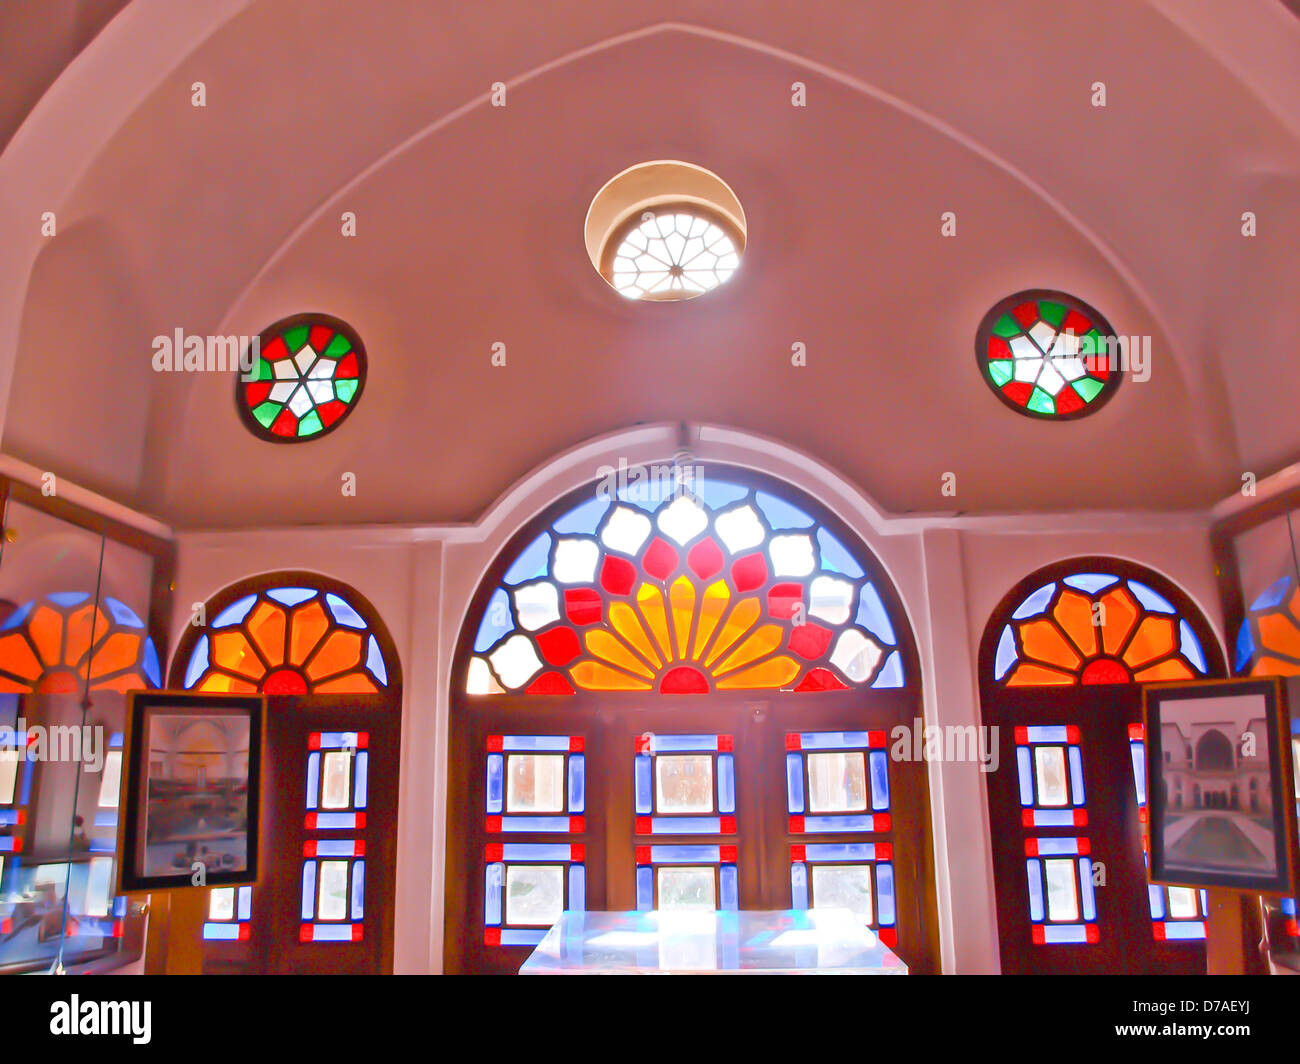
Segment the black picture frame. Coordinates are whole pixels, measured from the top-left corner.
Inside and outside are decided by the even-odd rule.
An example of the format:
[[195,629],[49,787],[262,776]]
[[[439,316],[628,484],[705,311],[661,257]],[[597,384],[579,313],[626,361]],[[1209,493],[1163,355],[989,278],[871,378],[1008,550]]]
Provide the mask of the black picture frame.
[[[1225,889],[1241,893],[1291,897],[1296,891],[1297,839],[1290,729],[1280,679],[1265,677],[1147,685],[1143,693],[1146,757],[1147,829],[1150,883],[1168,886]],[[1259,713],[1239,707],[1229,721],[1236,730],[1262,718],[1267,746],[1266,758],[1246,758],[1240,751],[1240,736],[1228,737],[1218,720],[1204,719],[1208,700],[1259,699]],[[1183,745],[1166,751],[1169,728],[1177,729]],[[1192,856],[1188,851],[1198,841],[1202,853],[1218,850],[1221,859]],[[1247,855],[1251,849],[1272,864],[1253,867]],[[1168,799],[1171,778],[1176,786],[1174,803]],[[1228,766],[1217,765],[1226,750]],[[1259,785],[1263,768],[1267,768],[1264,786]]]
[[[118,847],[118,894],[256,885],[259,875],[259,827],[262,816],[262,784],[266,729],[266,701],[263,695],[238,695],[180,691],[142,691],[129,694],[122,769]],[[153,719],[160,716],[192,717],[196,722],[207,718],[246,717],[248,724],[247,768],[244,783],[246,800],[243,866],[226,869],[204,867],[203,883],[194,883],[192,862],[167,875],[146,869],[148,790],[151,774],[148,739]]]

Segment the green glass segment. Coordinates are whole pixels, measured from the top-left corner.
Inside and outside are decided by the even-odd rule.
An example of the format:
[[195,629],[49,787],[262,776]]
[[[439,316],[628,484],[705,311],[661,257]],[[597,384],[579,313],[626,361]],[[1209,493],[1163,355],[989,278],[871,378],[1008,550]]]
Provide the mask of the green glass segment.
[[283,335],[283,339],[291,355],[298,353],[306,343],[309,332],[309,326],[303,325],[287,330]]
[[995,384],[1000,387],[1010,381],[1013,375],[1012,360],[1008,359],[997,359],[988,361],[987,366],[989,375]]
[[1088,403],[1092,402],[1103,389],[1104,384],[1090,377],[1085,377],[1072,383],[1072,387]]
[[323,427],[320,417],[317,411],[314,409],[299,421],[297,436],[301,437],[310,436],[320,431]]
[[1035,387],[1026,405],[1028,409],[1039,413],[1050,414],[1056,414],[1054,399],[1049,394],[1039,387]]
[[1019,335],[1022,331],[1018,322],[1009,313],[1004,313],[993,326],[992,330],[995,335],[1005,338],[1009,338]]
[[1038,312],[1041,318],[1059,329],[1067,313],[1067,308],[1062,304],[1048,300],[1043,300],[1038,303]]
[[273,371],[270,362],[264,358],[259,357],[259,360],[255,379],[260,381],[273,379]]
[[356,391],[358,383],[357,379],[346,379],[334,381],[334,387],[337,398],[346,403],[350,403]]
[[269,429],[272,423],[278,415],[281,409],[281,405],[277,403],[267,401],[260,404],[251,411],[256,420],[265,427]]
[[348,353],[351,349],[351,343],[341,334],[336,334],[327,346],[323,353],[326,357],[339,358]]

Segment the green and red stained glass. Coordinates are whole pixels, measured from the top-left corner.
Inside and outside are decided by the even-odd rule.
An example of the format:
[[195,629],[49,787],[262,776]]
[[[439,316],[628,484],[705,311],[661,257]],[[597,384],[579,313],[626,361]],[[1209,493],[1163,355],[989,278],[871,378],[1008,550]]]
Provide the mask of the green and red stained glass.
[[1095,412],[1113,393],[1121,380],[1120,368],[1110,360],[1112,328],[1096,311],[1072,297],[1058,292],[1024,292],[1000,301],[984,318],[977,333],[977,358],[986,381],[1005,403],[1030,416],[1051,419],[1069,419]]
[[309,314],[286,319],[273,325],[260,336],[260,353],[251,382],[240,378],[236,386],[237,404],[244,422],[255,435],[278,442],[295,442],[317,438],[337,428],[355,407],[363,389],[366,366],[365,351],[356,333],[345,323],[323,315]]

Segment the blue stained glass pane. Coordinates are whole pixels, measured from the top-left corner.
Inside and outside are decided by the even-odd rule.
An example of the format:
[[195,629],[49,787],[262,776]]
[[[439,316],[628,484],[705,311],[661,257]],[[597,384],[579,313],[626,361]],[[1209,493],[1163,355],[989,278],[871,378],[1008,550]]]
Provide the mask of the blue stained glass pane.
[[514,626],[509,606],[509,596],[504,589],[498,588],[491,597],[482,617],[474,645],[475,652],[482,653],[496,643],[501,636],[513,630]]
[[747,493],[747,489],[729,482],[712,480],[706,476],[697,479],[692,488],[695,496],[709,508],[713,510],[718,510],[744,497]]
[[1026,859],[1030,908],[1030,914],[1032,922],[1041,922],[1044,918],[1044,905],[1042,891],[1041,868],[1041,862],[1035,859]]
[[800,733],[800,743],[803,751],[865,748],[870,745],[869,733],[865,731],[856,731],[852,732],[812,732]]
[[202,931],[202,938],[209,941],[238,940],[239,926],[233,923],[221,923],[205,922]]
[[1134,776],[1136,797],[1139,806],[1144,806],[1147,802],[1145,780],[1145,756],[1143,743],[1131,741],[1130,746],[1131,762]]
[[510,752],[521,751],[550,751],[567,752],[570,747],[570,736],[502,736],[502,749]]
[[1060,743],[1069,743],[1068,726],[1060,725],[1053,726],[1030,726],[1026,727],[1027,738],[1030,743],[1041,743],[1045,742]]
[[349,812],[347,813],[318,813],[316,822],[317,830],[356,829],[356,813]]
[[788,810],[790,814],[800,814],[804,812],[803,774],[803,756],[798,753],[786,753],[787,797]]
[[[94,821],[94,827],[116,827],[118,820],[116,811],[100,811],[95,814]],[[17,811],[13,811],[14,820],[12,822],[16,823],[17,815]],[[4,817],[7,811],[0,810],[0,817]],[[5,823],[5,820],[0,819],[0,823]]]
[[[1297,909],[1295,898],[1282,898],[1280,907],[1284,914],[1291,917],[1295,917]],[[1202,891],[1203,899],[1203,907],[1204,905],[1204,891]]]
[[314,917],[316,870],[316,862],[312,860],[304,861],[302,877],[301,908],[301,918],[305,921],[311,921]]
[[523,550],[504,576],[503,583],[513,586],[528,580],[547,575],[551,538],[548,533],[541,533]]
[[791,870],[792,908],[799,910],[808,910],[808,902],[807,867],[803,862],[792,863]]
[[649,815],[653,812],[652,803],[652,770],[651,759],[649,755],[640,754],[635,757],[634,771],[636,811],[638,815]]
[[656,845],[651,847],[651,861],[656,864],[663,863],[675,864],[712,863],[720,863],[720,845]]
[[1182,652],[1200,673],[1206,673],[1207,667],[1201,646],[1199,641],[1186,620],[1180,620],[1180,648]]
[[903,686],[903,673],[900,652],[894,651],[886,660],[876,679],[870,686],[875,689],[899,688]]
[[502,845],[502,856],[507,863],[535,861],[560,861],[567,862],[571,859],[572,845],[566,842],[554,844],[506,843]]
[[30,601],[17,608],[0,626],[0,630],[8,630],[17,627],[22,624],[35,606],[35,601]]
[[873,584],[867,583],[861,587],[859,606],[856,616],[856,623],[871,632],[887,645],[896,645],[896,636],[882,600]]
[[104,596],[104,603],[112,616],[119,624],[135,628],[143,628],[144,624],[136,613],[127,605],[112,597]]
[[306,809],[310,811],[317,809],[318,801],[319,771],[320,754],[317,750],[308,754],[307,776]]
[[1003,631],[1000,636],[995,658],[995,669],[994,676],[995,680],[1001,681],[1010,668],[1015,662],[1018,656],[1012,631],[1009,625],[1003,627]]
[[143,661],[143,666],[146,678],[155,688],[161,685],[160,666],[157,651],[152,639],[147,637],[144,642]]
[[[17,825],[20,811],[21,810],[0,808],[0,826],[4,826]],[[99,819],[104,814],[96,814],[96,826],[100,826]],[[114,813],[114,826],[116,823],[116,817]]]
[[209,665],[208,648],[208,636],[205,634],[199,638],[192,653],[185,673],[184,685],[187,689],[193,687],[200,677],[207,669]]
[[1072,924],[1070,925],[1046,925],[1043,930],[1045,944],[1086,943],[1086,928],[1081,924]]
[[52,592],[47,597],[53,602],[62,607],[72,607],[90,598],[89,594],[85,592]]
[[1118,577],[1107,574],[1074,574],[1065,578],[1064,581],[1067,585],[1091,594],[1118,582]]
[[637,868],[636,877],[637,907],[638,911],[650,911],[655,908],[653,868],[643,866]]
[[727,864],[720,867],[719,876],[721,891],[721,900],[720,909],[727,911],[738,911],[738,871],[735,865]]
[[1071,777],[1072,801],[1075,806],[1082,806],[1086,802],[1081,761],[1081,755],[1079,747],[1071,745],[1068,749]]
[[357,753],[355,760],[354,808],[359,810],[366,809],[368,793],[368,751],[362,750]]
[[1050,810],[1038,809],[1033,813],[1035,826],[1042,827],[1073,827],[1075,814],[1073,810]]
[[1149,907],[1153,920],[1161,920],[1165,918],[1164,895],[1164,888],[1154,885],[1149,884],[1148,889]]
[[110,749],[120,749],[124,743],[124,732],[114,732],[110,734],[109,745]]
[[317,594],[317,590],[313,588],[295,587],[287,587],[268,590],[267,595],[278,602],[291,607],[312,598]]
[[1016,746],[1020,802],[1023,807],[1029,807],[1033,805],[1033,777],[1030,752],[1028,746]]
[[1039,856],[1064,855],[1073,855],[1078,853],[1078,838],[1040,838],[1036,841]]
[[872,801],[872,810],[877,811],[884,811],[889,809],[890,801],[888,777],[888,758],[886,752],[882,750],[871,750],[868,756],[871,781]]
[[211,627],[216,628],[228,627],[242,622],[251,610],[257,599],[257,595],[248,595],[231,604],[219,613],[211,622]]
[[491,863],[486,866],[485,881],[485,925],[490,926],[500,926],[502,918],[504,863]]
[[1135,596],[1144,607],[1154,612],[1169,614],[1173,614],[1177,611],[1168,601],[1146,585],[1135,580],[1129,580],[1128,584]]
[[364,894],[365,860],[358,860],[353,863],[352,870],[351,919],[355,921],[363,920],[364,914]]
[[1165,923],[1165,938],[1171,940],[1197,940],[1205,938],[1205,924],[1201,921],[1177,921]]
[[1096,911],[1091,860],[1087,856],[1078,857],[1078,869],[1081,888],[1082,908],[1083,919],[1087,921],[1096,920]]
[[718,803],[719,812],[723,814],[731,814],[735,812],[734,763],[734,756],[727,754],[720,754],[717,760],[718,778]]
[[1012,614],[1013,619],[1022,619],[1042,613],[1046,608],[1056,589],[1055,583],[1050,583],[1041,587],[1026,597]]
[[251,886],[239,887],[237,896],[238,902],[238,920],[245,921],[251,919]]
[[581,754],[572,754],[568,759],[568,810],[570,814],[581,814],[585,812],[585,756]]
[[805,816],[804,827],[805,832],[858,831],[875,831],[874,822],[875,818],[871,815],[861,816]]
[[571,911],[585,911],[585,866],[580,863],[570,864],[568,871],[568,896],[566,908]]
[[1250,609],[1253,611],[1271,608],[1280,604],[1286,596],[1291,584],[1291,577],[1282,577],[1269,586],[1251,605]]
[[652,749],[654,753],[692,751],[713,751],[717,749],[717,736],[713,734],[684,734],[680,735],[655,735],[652,742]]
[[326,749],[356,748],[358,741],[357,732],[321,732],[320,747]]
[[594,534],[599,522],[609,507],[610,499],[602,497],[596,497],[576,507],[558,519],[553,526],[555,531],[562,534]]
[[[627,468],[625,477],[626,483],[616,489],[615,495],[621,501],[652,513],[677,492],[680,486],[675,483],[671,474],[660,477],[657,470],[650,466],[632,466]],[[680,487],[685,488],[684,482]]]
[[892,926],[896,921],[893,872],[892,863],[883,862],[876,865],[877,905],[877,912],[879,923],[883,926]]
[[505,929],[501,930],[500,944],[504,946],[536,946],[542,942],[549,930],[545,927],[535,929]]
[[802,510],[775,496],[759,490],[755,497],[756,504],[766,518],[771,528],[776,530],[811,527],[814,523],[814,519]]
[[863,569],[837,537],[824,528],[818,528],[817,537],[820,548],[822,569],[839,573],[855,579],[865,576]]
[[[35,760],[28,759],[24,763],[24,767],[21,788],[21,804],[25,805],[30,804],[32,787],[34,776]],[[109,845],[110,850],[114,848],[115,843],[110,840]]]
[[1250,630],[1250,623],[1247,619],[1240,627],[1236,644],[1236,652],[1235,671],[1242,674],[1247,668],[1255,652],[1253,640]]
[[338,595],[327,593],[325,599],[330,612],[338,624],[357,629],[363,629],[367,628],[367,623],[353,607]]
[[372,633],[369,637],[366,666],[382,686],[387,686],[388,681],[385,663],[375,636]]

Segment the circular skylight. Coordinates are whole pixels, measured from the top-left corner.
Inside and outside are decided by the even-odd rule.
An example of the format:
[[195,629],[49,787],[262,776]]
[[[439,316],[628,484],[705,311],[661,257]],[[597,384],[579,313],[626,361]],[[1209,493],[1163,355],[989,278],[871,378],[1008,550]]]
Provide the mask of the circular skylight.
[[627,231],[615,247],[609,271],[609,280],[620,294],[629,298],[652,299],[683,299],[704,293],[727,281],[739,266],[739,252],[735,242],[719,222],[688,206],[656,212],[647,210]]

